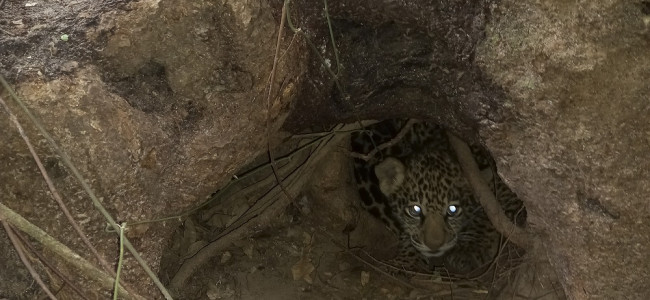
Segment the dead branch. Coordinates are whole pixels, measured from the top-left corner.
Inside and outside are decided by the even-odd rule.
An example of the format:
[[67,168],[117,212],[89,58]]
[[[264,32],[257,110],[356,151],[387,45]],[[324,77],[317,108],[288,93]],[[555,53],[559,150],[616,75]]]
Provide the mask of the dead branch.
[[270,125],[271,113],[271,100],[273,93],[273,87],[275,79],[277,65],[279,60],[280,47],[284,31],[284,27],[287,11],[286,5],[284,5],[282,11],[276,44],[276,47],[270,76],[267,99],[266,100],[266,106],[267,110],[266,115],[266,132],[267,152],[274,175],[279,186],[288,198],[293,199],[293,197],[287,190],[279,178],[274,156],[272,152],[271,141],[271,129]]
[[[83,275],[93,279],[100,283],[103,288],[111,289],[113,286],[114,279],[77,254],[72,250],[49,235],[38,227],[34,225],[6,206],[0,203],[0,219],[8,223],[29,235],[71,265],[79,270]],[[130,294],[121,287],[119,295],[128,299],[145,299],[137,294]]]
[[373,157],[380,151],[387,148],[391,147],[398,143],[408,132],[414,124],[418,122],[417,120],[413,119],[409,119],[406,124],[402,127],[397,135],[389,141],[376,146],[373,150],[366,154],[363,154],[355,152],[351,152],[350,155],[351,157],[361,159],[365,161],[369,161]]
[[481,176],[480,171],[468,145],[450,132],[447,133],[450,143],[456,154],[464,174],[471,186],[475,194],[485,211],[489,219],[494,226],[496,230],[520,247],[527,249],[531,244],[531,237],[521,228],[516,226],[506,215],[487,184]]
[[75,283],[74,283],[57,268],[52,265],[41,253],[37,251],[31,246],[29,241],[18,231],[12,228],[13,232],[18,238],[21,242],[23,246],[38,258],[40,262],[44,264],[48,268],[51,270],[62,280],[78,295],[80,299],[87,300],[88,299]]
[[51,292],[42,280],[39,275],[31,265],[31,264],[25,255],[22,247],[20,242],[9,225],[5,220],[0,220],[6,232],[10,239],[10,240],[24,265],[28,270],[32,277],[46,294],[47,294],[50,299],[57,299],[55,295]]

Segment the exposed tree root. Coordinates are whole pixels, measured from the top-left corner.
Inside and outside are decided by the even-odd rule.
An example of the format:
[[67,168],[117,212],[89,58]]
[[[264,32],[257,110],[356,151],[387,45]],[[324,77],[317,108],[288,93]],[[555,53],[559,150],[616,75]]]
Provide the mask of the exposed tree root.
[[450,132],[447,133],[450,143],[456,154],[464,174],[494,227],[498,231],[508,239],[521,248],[527,249],[532,245],[532,241],[528,233],[523,229],[515,225],[506,215],[487,184],[481,176],[478,166],[468,145]]

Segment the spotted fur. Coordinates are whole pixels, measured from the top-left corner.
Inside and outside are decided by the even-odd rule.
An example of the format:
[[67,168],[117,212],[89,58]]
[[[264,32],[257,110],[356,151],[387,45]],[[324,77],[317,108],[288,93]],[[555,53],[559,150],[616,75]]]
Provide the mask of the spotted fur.
[[[467,273],[480,268],[488,263],[494,258],[500,244],[500,236],[488,219],[465,178],[442,128],[425,122],[416,122],[396,144],[379,152],[368,161],[355,159],[355,176],[363,206],[372,214],[380,219],[399,236],[401,248],[394,261],[399,267],[414,270],[429,270],[433,261],[441,262],[450,270],[460,273]],[[491,159],[479,146],[471,148],[486,180],[491,186],[507,215],[521,223],[525,215],[521,202],[511,190],[496,176]],[[407,122],[403,120],[388,120],[369,127],[367,132],[355,133],[352,137],[352,148],[354,152],[366,154],[376,147],[393,139]]]

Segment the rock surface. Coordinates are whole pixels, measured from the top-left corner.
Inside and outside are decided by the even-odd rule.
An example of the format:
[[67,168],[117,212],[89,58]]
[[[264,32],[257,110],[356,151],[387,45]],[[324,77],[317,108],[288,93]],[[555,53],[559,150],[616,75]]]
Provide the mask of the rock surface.
[[497,160],[501,175],[525,201],[528,209],[531,226],[539,235],[550,261],[561,277],[569,297],[573,299],[646,299],[649,295],[650,240],[648,219],[650,187],[646,184],[650,176],[650,124],[647,119],[650,108],[648,100],[650,67],[648,8],[647,3],[636,5],[625,1],[583,2],[567,4],[551,1],[530,4],[514,1],[503,1],[495,11],[486,39],[479,52],[480,63],[495,82],[507,90],[508,99],[504,104],[512,115],[503,123],[486,125],[481,132]]

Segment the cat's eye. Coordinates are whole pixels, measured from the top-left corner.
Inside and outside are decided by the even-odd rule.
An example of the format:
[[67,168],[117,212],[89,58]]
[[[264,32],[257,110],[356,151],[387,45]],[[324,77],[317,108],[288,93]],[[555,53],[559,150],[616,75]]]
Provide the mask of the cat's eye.
[[458,205],[449,205],[447,208],[447,215],[451,217],[454,217],[460,215],[461,209],[462,208]]
[[413,218],[420,218],[422,214],[422,209],[420,206],[416,205],[409,205],[406,209],[406,211],[407,215]]

